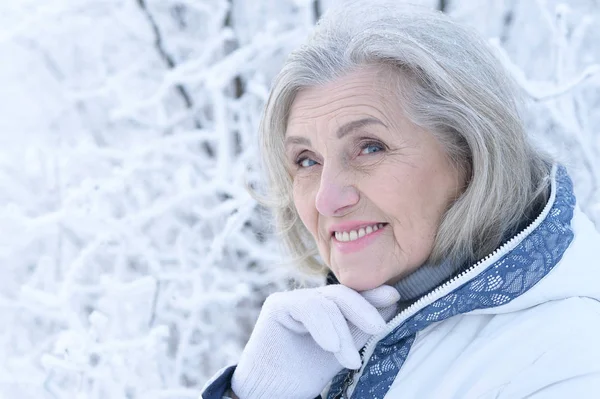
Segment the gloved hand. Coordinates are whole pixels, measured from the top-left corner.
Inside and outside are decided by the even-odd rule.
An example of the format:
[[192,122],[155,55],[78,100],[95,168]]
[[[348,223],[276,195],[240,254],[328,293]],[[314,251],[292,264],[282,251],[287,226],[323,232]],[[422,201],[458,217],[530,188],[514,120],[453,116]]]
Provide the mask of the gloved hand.
[[271,399],[275,398],[298,399],[312,399],[319,395],[332,378],[344,368],[357,369],[362,365],[358,350],[365,345],[369,337],[382,331],[387,321],[395,315],[399,295],[393,287],[384,286],[360,293],[342,285],[337,284],[323,287],[276,293],[268,297],[264,304],[252,334],[243,352],[232,378],[232,390],[241,399]]

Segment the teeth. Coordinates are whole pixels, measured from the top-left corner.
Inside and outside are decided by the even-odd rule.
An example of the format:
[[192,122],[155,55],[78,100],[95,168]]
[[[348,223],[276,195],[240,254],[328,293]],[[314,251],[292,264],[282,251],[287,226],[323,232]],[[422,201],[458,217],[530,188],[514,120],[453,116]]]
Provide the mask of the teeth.
[[381,223],[375,225],[364,228],[360,228],[359,230],[352,230],[348,232],[334,232],[335,238],[339,241],[344,242],[353,241],[364,236],[372,233],[385,226]]

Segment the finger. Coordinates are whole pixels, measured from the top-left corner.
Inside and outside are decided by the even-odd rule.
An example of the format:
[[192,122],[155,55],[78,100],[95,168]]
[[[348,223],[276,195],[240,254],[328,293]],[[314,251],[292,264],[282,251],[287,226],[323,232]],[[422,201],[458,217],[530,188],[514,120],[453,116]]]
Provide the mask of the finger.
[[342,285],[331,285],[333,286],[322,287],[319,292],[326,298],[334,302],[348,321],[365,332],[372,334],[376,334],[384,328],[386,323],[379,313],[376,308],[367,301],[357,292],[349,288]]
[[396,303],[400,300],[400,295],[397,290],[393,287],[388,285],[382,285],[382,286],[366,291],[360,292],[360,295],[372,305],[377,308],[382,308],[387,307]]
[[378,309],[380,314],[385,321],[388,322],[394,318],[398,313],[399,305],[396,303],[387,307]]
[[310,309],[312,305],[305,302],[314,300],[314,298],[321,298],[315,292],[308,289],[293,290],[295,291],[280,292],[272,294],[266,300],[261,313],[266,312],[268,317],[272,317],[288,329],[299,334],[307,334],[308,330],[304,324],[304,318],[300,316],[292,317],[291,312],[293,309],[295,315],[300,314],[302,308]]
[[[365,333],[365,332],[350,323],[349,328],[356,348],[359,349],[363,347],[368,341],[372,336],[372,334]],[[398,304],[394,304],[385,308],[379,309],[379,313],[386,322],[391,320],[398,312]]]
[[355,346],[356,349],[359,350],[364,346],[373,335],[364,332],[358,328],[351,324],[349,326],[350,330]]
[[[290,318],[297,322],[301,323],[306,330],[320,347],[326,351],[334,353],[340,351],[340,340],[338,335],[338,331],[331,317],[340,312],[332,302],[323,299],[318,296],[314,296],[291,306],[288,313]],[[289,324],[294,326],[294,323]]]
[[344,367],[350,369],[358,369],[361,365],[361,360],[359,352],[347,321],[342,314],[336,305],[332,303],[336,311],[331,315],[331,319],[339,337],[340,347],[339,351],[333,353],[340,364]]
[[279,292],[271,294],[264,302],[259,318],[272,318],[288,329],[299,334],[307,333],[306,328],[301,321],[299,321],[291,317],[289,311],[291,303],[298,303],[304,300],[304,293],[299,291],[289,291],[287,292]]

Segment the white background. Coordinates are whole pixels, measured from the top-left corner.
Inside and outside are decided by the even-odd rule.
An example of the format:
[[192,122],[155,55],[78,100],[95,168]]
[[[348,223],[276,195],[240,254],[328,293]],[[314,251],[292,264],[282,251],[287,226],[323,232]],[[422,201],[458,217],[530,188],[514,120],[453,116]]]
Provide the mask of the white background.
[[[239,0],[3,0],[0,9],[0,398],[119,398],[170,399],[197,398],[204,382],[220,367],[237,359],[266,295],[303,279],[282,263],[278,241],[269,231],[270,220],[245,191],[244,183],[257,183],[256,130],[271,80],[287,54],[304,39],[317,18],[333,1]],[[600,1],[590,0],[559,2],[538,0],[449,0],[420,2],[433,8],[445,3],[447,13],[480,31],[497,49],[499,55],[525,91],[529,102],[523,113],[528,129],[540,146],[554,152],[568,167],[575,181],[580,205],[600,228]]]

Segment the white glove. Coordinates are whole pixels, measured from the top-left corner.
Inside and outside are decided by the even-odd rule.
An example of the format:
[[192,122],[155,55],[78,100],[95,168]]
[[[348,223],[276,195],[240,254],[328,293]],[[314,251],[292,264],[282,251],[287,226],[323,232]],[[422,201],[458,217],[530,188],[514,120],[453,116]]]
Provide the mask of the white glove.
[[365,345],[369,337],[382,331],[387,321],[395,315],[400,294],[392,287],[384,286],[360,293],[342,285],[337,284],[323,287],[276,293],[268,297],[264,304],[252,334],[243,352],[232,378],[232,390],[241,399],[271,399],[275,398],[298,399],[312,399],[319,395],[332,378],[344,368],[357,369],[362,365],[358,350]]

